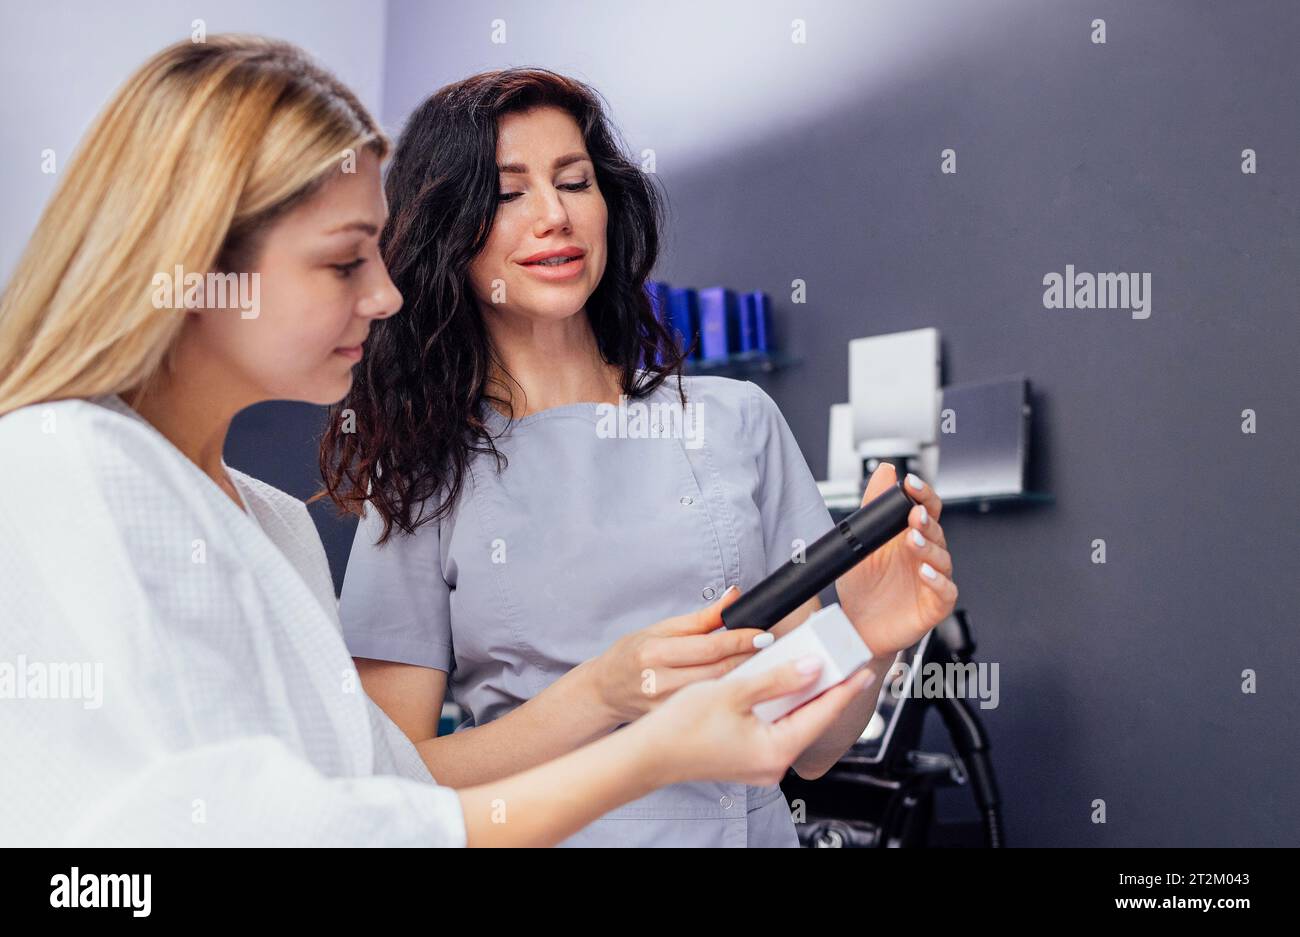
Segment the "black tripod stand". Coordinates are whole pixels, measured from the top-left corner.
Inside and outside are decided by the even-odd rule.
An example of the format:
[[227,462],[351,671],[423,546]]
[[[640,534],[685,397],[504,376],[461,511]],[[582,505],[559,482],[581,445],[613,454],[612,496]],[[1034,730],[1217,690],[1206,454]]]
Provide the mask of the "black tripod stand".
[[[999,798],[989,754],[989,742],[973,706],[958,694],[952,666],[971,665],[974,649],[964,610],[958,610],[901,657],[912,670],[902,682],[888,676],[871,727],[824,777],[809,782],[790,772],[781,784],[797,821],[801,845],[825,848],[923,847],[928,845],[933,818],[934,792],[940,787],[969,785],[979,810],[987,847],[1004,846]],[[921,751],[919,745],[925,717],[931,707],[937,709],[953,742],[954,755]],[[944,692],[939,698],[914,695],[910,690],[931,663],[944,669]]]

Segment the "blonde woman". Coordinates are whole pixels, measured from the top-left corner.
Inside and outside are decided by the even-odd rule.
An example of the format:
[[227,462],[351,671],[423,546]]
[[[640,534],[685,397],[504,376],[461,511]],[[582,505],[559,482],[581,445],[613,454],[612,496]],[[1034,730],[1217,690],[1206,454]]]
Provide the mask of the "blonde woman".
[[[0,629],[1,749],[0,838],[10,844],[323,844],[532,845],[556,843],[609,810],[663,785],[709,777],[770,784],[866,685],[866,671],[770,727],[750,714],[753,703],[807,686],[817,669],[808,662],[753,681],[695,682],[628,727],[527,770],[454,790],[436,785],[415,745],[364,695],[342,638],[324,550],[302,503],[224,464],[222,450],[231,418],[254,402],[280,398],[330,404],[346,394],[372,322],[397,314],[402,301],[378,255],[377,236],[387,217],[379,171],[388,143],[354,96],[292,46],[254,38],[215,37],[167,48],[133,75],[101,115],[44,214],[0,304]],[[652,626],[666,633],[708,638],[731,594],[711,607]]]

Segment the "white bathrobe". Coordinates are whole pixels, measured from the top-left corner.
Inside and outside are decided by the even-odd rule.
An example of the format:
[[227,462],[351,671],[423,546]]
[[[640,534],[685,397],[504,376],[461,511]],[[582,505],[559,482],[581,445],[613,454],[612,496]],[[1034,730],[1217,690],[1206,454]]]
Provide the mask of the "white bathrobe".
[[239,472],[229,471],[253,517],[117,396],[33,405],[0,419],[0,845],[463,845],[467,834],[455,791],[436,785],[411,743],[365,694],[342,638],[333,586],[322,544],[303,502]]

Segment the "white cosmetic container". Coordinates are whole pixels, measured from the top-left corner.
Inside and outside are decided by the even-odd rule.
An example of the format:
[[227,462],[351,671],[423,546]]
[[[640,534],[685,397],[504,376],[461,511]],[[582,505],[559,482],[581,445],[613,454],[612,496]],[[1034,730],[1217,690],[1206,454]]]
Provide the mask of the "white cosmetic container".
[[754,714],[768,723],[773,722],[846,679],[871,660],[872,654],[838,604],[831,604],[817,611],[799,626],[727,674],[723,679],[736,679],[754,676],[806,656],[815,656],[822,660],[822,670],[816,682],[806,689],[759,703],[753,709]]

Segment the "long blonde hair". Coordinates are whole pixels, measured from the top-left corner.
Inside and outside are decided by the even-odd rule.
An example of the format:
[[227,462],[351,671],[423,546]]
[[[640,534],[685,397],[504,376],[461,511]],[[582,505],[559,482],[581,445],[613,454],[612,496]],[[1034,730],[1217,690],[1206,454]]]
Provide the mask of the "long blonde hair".
[[93,124],[47,207],[0,301],[0,415],[31,403],[123,392],[142,387],[164,365],[184,321],[184,310],[156,308],[151,300],[154,276],[180,265],[186,271],[230,270],[248,262],[267,223],[314,191],[340,162],[368,147],[385,157],[389,145],[378,125],[346,87],[291,44],[252,36],[220,35],[201,43],[182,41],[156,54],[129,78]]

